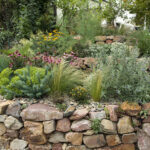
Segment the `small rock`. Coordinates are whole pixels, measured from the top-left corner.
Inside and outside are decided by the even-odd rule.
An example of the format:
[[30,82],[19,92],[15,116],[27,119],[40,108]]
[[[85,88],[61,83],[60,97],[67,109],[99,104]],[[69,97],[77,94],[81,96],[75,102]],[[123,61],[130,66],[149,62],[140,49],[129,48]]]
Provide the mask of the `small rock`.
[[8,116],[4,122],[5,126],[9,129],[15,130],[19,130],[22,126],[23,128],[23,124],[17,119],[11,116],[9,116],[9,118]]
[[150,123],[144,123],[143,126],[143,130],[149,137],[150,135]]
[[24,127],[21,131],[21,133],[20,131],[21,137],[22,137],[31,144],[38,145],[45,144],[47,142],[46,137],[43,132],[43,124],[38,122],[26,121],[24,123]]
[[82,140],[83,134],[81,133],[74,132],[71,132],[67,133],[65,137],[68,142],[71,142],[72,145],[81,145],[82,144]]
[[88,120],[82,119],[84,120],[75,121],[72,123],[71,128],[73,131],[78,131],[76,132],[80,131],[83,131],[91,129],[91,122]]
[[64,150],[87,150],[87,148],[83,145],[81,146],[69,146]]
[[65,142],[62,146],[62,150],[66,150],[67,146],[67,144]]
[[53,144],[52,149],[53,150],[62,150],[62,144],[60,143],[56,143],[58,144]]
[[83,131],[83,135],[93,135],[94,133],[94,131],[92,130],[88,130],[84,132]]
[[4,122],[7,116],[8,115],[0,115],[0,122]]
[[100,111],[102,112],[91,112],[89,113],[90,119],[95,120],[93,119],[97,119],[101,120],[105,118],[106,118],[106,114],[105,111]]
[[64,113],[64,117],[68,117],[72,115],[74,112],[76,108],[75,106],[69,106],[65,112]]
[[55,121],[53,120],[49,121],[47,121],[43,122],[44,128],[44,132],[45,134],[49,134],[53,132],[54,130],[55,132]]
[[111,149],[112,150],[135,150],[135,145],[133,144],[122,144],[120,145],[119,145]]
[[9,150],[10,146],[10,142],[9,139],[8,139],[4,137],[0,136],[0,149],[3,150]]
[[70,120],[78,120],[83,118],[88,114],[88,110],[86,109],[79,109],[81,110],[76,110],[70,118]]
[[29,144],[29,148],[32,150],[48,150],[52,149],[52,146],[50,144],[44,145],[37,145]]
[[5,132],[6,134],[6,128],[4,124],[2,123],[0,123],[0,136],[2,136]]
[[107,36],[107,38],[106,36],[107,40],[113,40],[114,38],[114,36]]
[[150,148],[150,137],[142,130],[138,130],[137,134],[138,140],[138,146],[139,150],[149,150]]
[[142,108],[141,107],[139,104],[135,103],[123,102],[120,107],[121,109],[129,115],[132,116],[137,116],[140,112]]
[[117,123],[118,131],[121,135],[122,134],[134,132],[134,128],[132,127],[131,118],[129,116],[125,116],[121,118],[120,117],[118,124]]
[[119,107],[118,105],[109,105],[105,107],[107,108],[109,112],[111,122],[112,121],[118,121],[117,111]]
[[96,36],[95,39],[96,42],[102,42],[106,41],[106,36]]
[[71,124],[69,119],[67,118],[63,118],[65,119],[59,120],[57,122],[56,130],[62,132],[67,132],[71,130]]
[[118,135],[108,135],[107,134],[106,139],[108,146],[115,146],[121,144],[121,143],[120,139]]
[[25,109],[21,112],[21,116],[23,120],[41,121],[47,121],[51,120],[56,119],[56,120],[64,118],[63,117],[63,113],[58,111],[57,109],[53,107],[49,107],[49,105],[43,104],[38,104],[40,103],[31,105]]
[[66,140],[64,134],[60,132],[56,132],[54,133],[53,133],[50,135],[49,142],[54,143],[66,142]]
[[21,105],[17,102],[14,103],[8,106],[7,111],[6,109],[6,114],[9,115],[13,116],[14,117],[19,118],[20,116],[21,109]]
[[25,150],[26,146],[27,148],[28,143],[26,141],[17,139],[14,139],[10,144],[10,149],[13,150]]
[[0,114],[4,114],[5,113],[8,106],[14,102],[12,101],[4,101],[6,102],[1,102],[0,105]]
[[105,119],[104,118],[101,122],[102,128],[105,133],[109,133],[116,134],[117,132],[116,128],[116,124],[109,120]]
[[18,132],[15,130],[7,130],[5,136],[8,138],[13,138],[11,139],[18,138]]
[[97,148],[105,146],[106,142],[104,138],[103,134],[98,134],[100,135],[85,136],[83,137],[83,141],[85,145],[89,148]]
[[130,144],[138,142],[137,141],[137,137],[135,133],[131,133],[127,134],[124,134],[122,137],[122,142],[126,144]]

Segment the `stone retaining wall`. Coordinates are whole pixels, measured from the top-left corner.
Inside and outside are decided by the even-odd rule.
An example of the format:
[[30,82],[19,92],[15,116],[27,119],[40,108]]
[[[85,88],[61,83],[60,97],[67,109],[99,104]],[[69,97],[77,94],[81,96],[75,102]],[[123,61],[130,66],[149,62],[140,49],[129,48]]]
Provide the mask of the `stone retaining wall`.
[[[96,112],[84,108],[78,110],[73,106],[69,106],[67,110],[64,113],[59,111],[55,108],[51,107],[47,104],[33,104],[24,108],[26,106],[17,102],[9,101],[0,102],[0,150],[7,150],[9,149],[14,150],[29,150],[27,149],[36,150],[99,150],[150,150],[150,103],[141,106],[137,104],[132,104],[125,102],[120,105],[108,105]],[[100,127],[100,133],[95,133],[92,129],[92,120],[96,119],[101,120]]]
[[127,40],[126,39],[125,36],[96,36],[95,39],[96,44],[106,44],[104,43],[109,44],[116,42],[123,43]]

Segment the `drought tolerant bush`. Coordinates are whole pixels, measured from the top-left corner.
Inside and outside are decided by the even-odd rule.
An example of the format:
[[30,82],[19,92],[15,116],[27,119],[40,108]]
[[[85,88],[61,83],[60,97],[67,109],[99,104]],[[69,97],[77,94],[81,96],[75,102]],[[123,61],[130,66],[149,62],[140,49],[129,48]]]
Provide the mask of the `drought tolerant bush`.
[[134,37],[135,44],[137,45],[140,50],[140,55],[150,56],[150,32],[147,30],[143,30],[145,31],[139,31],[135,32],[132,36]]
[[88,76],[88,77],[85,82],[85,86],[86,86],[90,94],[90,95],[94,101],[100,101],[100,100],[102,96],[102,72],[99,70],[96,71]]
[[2,54],[1,56],[0,54],[0,72],[4,69],[8,67],[9,67],[10,60],[8,56]]
[[102,82],[103,88],[103,99],[104,99],[108,100],[112,98],[116,98],[124,101],[127,100],[133,101],[150,100],[150,76],[148,72],[146,70],[146,63],[138,60],[138,56],[139,56],[137,48],[133,48],[131,49],[127,46],[124,44],[114,43],[116,44],[112,44],[110,54],[108,55],[102,56],[105,58],[105,62],[101,60],[101,54],[97,54],[97,60],[99,61],[99,65],[98,68],[101,69],[104,75]]
[[15,96],[20,96],[32,98],[40,98],[46,94],[50,91],[50,87],[49,86],[48,81],[50,78],[50,73],[46,70],[43,68],[31,67],[27,67],[25,68],[18,69],[15,71],[13,71],[9,68],[4,69],[0,74],[1,78],[2,77],[0,81],[0,93],[8,98],[12,98]]
[[76,69],[70,65],[69,66],[66,62],[62,61],[61,62],[61,63],[52,66],[50,70],[52,74],[52,78],[50,82],[51,90],[51,91],[54,95],[54,93],[62,94],[64,92],[69,92],[69,91],[77,86],[82,84],[83,75],[81,71]]
[[88,96],[88,92],[87,91],[84,87],[78,86],[76,88],[72,89],[70,93],[73,98],[77,101],[82,101],[87,100]]

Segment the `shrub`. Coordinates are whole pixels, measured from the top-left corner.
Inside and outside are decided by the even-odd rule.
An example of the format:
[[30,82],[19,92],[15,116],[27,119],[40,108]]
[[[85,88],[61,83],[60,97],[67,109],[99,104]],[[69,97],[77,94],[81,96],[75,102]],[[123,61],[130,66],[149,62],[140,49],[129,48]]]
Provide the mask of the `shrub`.
[[52,78],[50,82],[51,88],[52,88],[51,91],[52,93],[56,93],[61,94],[64,92],[68,92],[75,87],[82,84],[82,80],[83,76],[82,72],[74,68],[66,63],[67,62],[61,61],[61,63],[53,65],[50,70],[52,74]]
[[135,39],[134,40],[132,38],[132,41],[134,41],[134,44],[136,44],[140,50],[140,54],[142,57],[142,55],[146,56],[150,56],[150,32],[147,30],[143,30],[145,31],[138,31],[134,33],[131,37]]
[[0,72],[4,69],[8,67],[9,67],[10,60],[8,56],[4,55],[0,55]]
[[11,43],[9,42],[11,42],[13,37],[13,33],[8,30],[4,30],[0,31],[0,49],[11,47],[10,46]]
[[105,62],[101,61],[101,54],[97,54],[97,60],[99,60],[99,67],[102,71],[104,75],[102,82],[103,88],[103,98],[107,100],[112,99],[110,98],[115,98],[125,101],[123,100],[137,101],[146,100],[150,100],[150,76],[146,70],[146,63],[142,61],[138,61],[138,49],[134,47],[134,48],[130,49],[129,47],[124,44],[114,43],[116,44],[112,44],[111,49],[110,55],[105,55]]
[[[2,79],[0,81],[0,93],[5,96],[11,98],[9,97],[13,98],[15,96],[22,96],[32,98],[40,98],[49,92],[50,90],[48,83],[48,81],[50,78],[50,73],[44,69],[43,68],[31,67],[25,67],[27,68],[18,69],[15,71],[10,70],[12,69],[7,68],[3,70],[0,74],[1,77],[2,75]],[[4,74],[5,72],[6,76],[4,78]]]
[[[70,52],[72,50],[72,46],[75,42],[75,41],[72,37],[66,30],[62,29],[61,30],[65,33],[60,32],[57,30],[52,30],[54,31],[46,34],[40,33],[38,33],[36,37],[32,37],[33,44],[32,44],[31,48],[34,49],[34,52],[37,53],[39,52],[42,53],[46,52],[47,53],[50,55],[54,56],[59,54],[63,54],[65,52]],[[66,44],[67,43],[69,44]]]
[[86,100],[88,97],[88,92],[87,91],[84,87],[78,86],[76,88],[72,89],[72,91],[70,93],[73,98],[77,101],[79,101]]
[[13,71],[9,68],[7,68],[3,70],[0,74],[0,94],[5,95],[6,94],[5,89],[6,88],[7,88],[10,83],[11,79],[10,78],[13,73]]
[[87,88],[89,91],[90,95],[94,101],[99,101],[101,99],[102,95],[102,74],[100,70],[98,70],[96,71],[88,76],[88,77],[85,83]]
[[[23,96],[31,98],[40,98],[46,94],[50,92],[50,88],[47,83],[49,82],[47,81],[51,78],[51,74],[48,72],[49,71],[44,69],[44,70],[37,68],[33,68],[33,66],[30,70],[30,67],[29,67],[24,70],[18,70],[14,73],[18,75],[19,79],[15,84],[13,84],[14,87],[19,89],[21,91],[22,95]],[[21,72],[19,71],[23,71]],[[21,75],[19,74],[21,73]]]

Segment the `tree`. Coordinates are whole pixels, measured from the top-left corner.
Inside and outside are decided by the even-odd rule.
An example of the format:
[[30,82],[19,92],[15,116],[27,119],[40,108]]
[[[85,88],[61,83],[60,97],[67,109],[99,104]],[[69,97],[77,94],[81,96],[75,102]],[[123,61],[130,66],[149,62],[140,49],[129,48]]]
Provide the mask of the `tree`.
[[143,26],[145,21],[146,21],[146,25],[149,26],[150,29],[150,1],[148,0],[134,0],[136,1],[130,0],[124,0],[124,1],[126,5],[126,9],[130,11],[131,13],[135,13],[136,15],[136,16],[135,20],[136,24],[141,25]]

